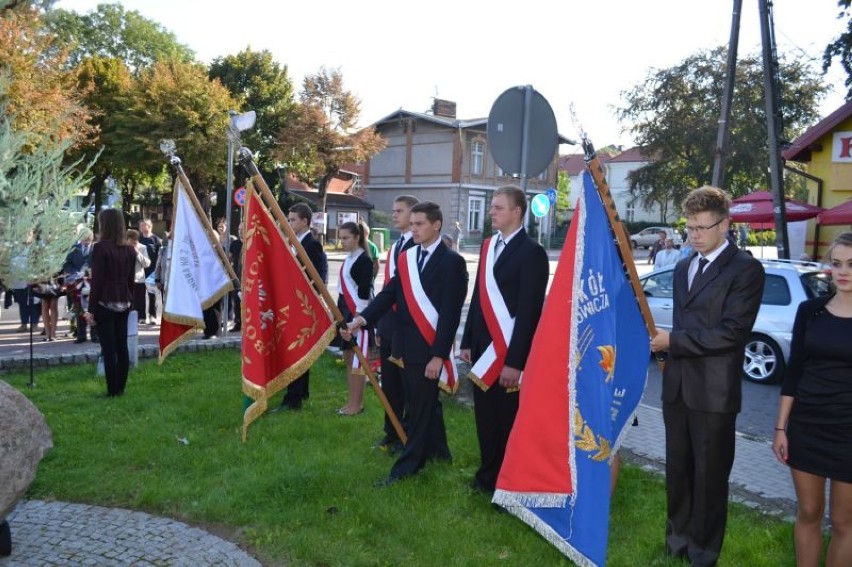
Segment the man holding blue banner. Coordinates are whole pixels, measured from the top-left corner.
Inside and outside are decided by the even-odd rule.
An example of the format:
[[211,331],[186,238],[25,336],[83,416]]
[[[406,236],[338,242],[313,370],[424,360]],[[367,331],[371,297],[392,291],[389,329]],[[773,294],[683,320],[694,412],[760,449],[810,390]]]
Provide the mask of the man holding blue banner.
[[722,547],[726,523],[730,472],[734,461],[736,416],[741,408],[741,378],[744,350],[760,306],[765,274],[760,263],[728,241],[730,198],[722,189],[707,186],[691,191],[683,203],[689,239],[696,253],[678,262],[674,272],[674,313],[671,333],[658,330],[650,345],[654,352],[669,352],[663,376],[662,400],[666,437],[666,474],[667,508],[666,548],[668,555],[688,559],[693,566],[711,566],[716,564]]
[[613,228],[590,173],[585,172],[584,185],[525,366],[518,412],[509,439],[493,500],[532,527],[578,565],[605,565],[608,534],[610,491],[610,463],[629,427],[644,390],[649,354],[649,336],[638,303],[615,242]]
[[509,185],[497,188],[492,198],[490,210],[492,225],[498,232],[483,242],[476,282],[461,343],[460,358],[472,365],[469,377],[478,388],[474,388],[474,407],[481,462],[472,483],[474,490],[493,493],[518,407],[518,387],[543,305],[549,273],[548,257],[541,245],[529,237],[522,225],[526,210],[526,196],[519,187]]

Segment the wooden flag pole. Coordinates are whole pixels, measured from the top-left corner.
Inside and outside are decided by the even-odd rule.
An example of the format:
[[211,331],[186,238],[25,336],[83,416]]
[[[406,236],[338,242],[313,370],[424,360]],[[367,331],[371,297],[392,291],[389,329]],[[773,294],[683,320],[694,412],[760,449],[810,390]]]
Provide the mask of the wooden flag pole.
[[224,250],[216,235],[218,234],[214,229],[196,196],[189,180],[182,167],[180,158],[174,155],[170,155],[170,164],[175,168],[182,186],[183,185],[197,215],[203,224],[209,240],[214,245],[213,247],[226,269],[232,283],[238,279],[229,260],[225,254]]
[[[263,178],[260,174],[249,150],[243,147],[239,151],[239,162],[246,170],[255,185],[259,190],[260,195],[285,233],[314,286],[319,292],[332,314],[339,329],[346,329],[344,317],[329,293],[325,284],[320,277],[296,235],[290,226],[284,214]],[[398,418],[382,390],[368,361],[359,348],[352,348],[376,393],[400,440],[403,444],[407,444],[407,436]],[[352,347],[354,343],[350,342],[349,346]]]
[[[591,174],[603,203],[613,231],[621,258],[632,286],[650,337],[654,337],[656,333],[656,327],[651,314],[644,291],[641,285],[627,234],[620,219],[598,156],[591,141],[583,134],[582,145],[584,150],[586,165]],[[662,369],[664,365],[664,359],[656,358]]]

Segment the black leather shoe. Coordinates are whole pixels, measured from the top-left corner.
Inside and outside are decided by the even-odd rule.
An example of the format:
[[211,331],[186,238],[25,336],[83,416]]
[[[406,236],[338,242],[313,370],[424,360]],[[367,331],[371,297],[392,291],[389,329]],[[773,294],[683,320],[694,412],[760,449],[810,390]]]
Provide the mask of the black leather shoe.
[[493,495],[495,489],[491,489],[486,486],[478,480],[474,478],[470,483],[470,487],[473,491],[485,494]]
[[285,402],[273,409],[268,412],[272,414],[281,412],[292,411],[298,411],[302,409],[302,405],[301,401],[297,402]]
[[85,343],[87,339],[83,338],[78,338],[73,341],[76,344]]
[[373,483],[375,488],[387,488],[401,480],[402,478],[390,475]]

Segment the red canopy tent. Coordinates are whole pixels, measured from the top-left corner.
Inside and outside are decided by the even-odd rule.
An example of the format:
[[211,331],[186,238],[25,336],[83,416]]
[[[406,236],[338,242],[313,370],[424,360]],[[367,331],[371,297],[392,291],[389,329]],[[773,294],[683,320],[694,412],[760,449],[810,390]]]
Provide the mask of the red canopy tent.
[[[756,223],[774,223],[774,208],[772,194],[767,191],[756,191],[732,200],[732,205],[730,211],[730,218],[733,222]],[[786,197],[785,201],[786,217],[787,221],[799,221],[817,217],[824,209]]]
[[819,214],[818,224],[823,225],[843,225],[852,224],[852,200],[846,202],[829,209],[825,210]]

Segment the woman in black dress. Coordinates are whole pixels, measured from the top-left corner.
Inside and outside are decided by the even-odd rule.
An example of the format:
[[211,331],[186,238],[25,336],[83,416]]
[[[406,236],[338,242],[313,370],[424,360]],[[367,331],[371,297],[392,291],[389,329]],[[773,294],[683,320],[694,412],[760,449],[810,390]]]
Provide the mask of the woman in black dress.
[[821,525],[825,508],[825,482],[830,478],[830,508],[831,540],[828,547],[825,565],[831,567],[852,566],[852,232],[846,232],[834,240],[827,254],[836,291],[834,295],[805,301],[799,306],[793,330],[790,360],[781,392],[781,399],[775,430],[773,449],[778,460],[790,467],[798,501],[794,533],[797,566],[819,566],[822,543]]
[[[342,266],[338,286],[339,294],[337,304],[347,323],[350,321],[366,307],[371,297],[373,276],[373,263],[370,256],[363,228],[356,222],[347,222],[340,226],[338,232],[340,242],[343,248],[348,254]],[[353,350],[346,350],[344,356],[347,368],[348,396],[347,404],[338,410],[338,414],[344,416],[357,415],[363,411],[363,401],[365,385],[364,373]],[[369,341],[369,337],[364,329],[363,334],[357,333],[352,337],[357,339],[358,345],[366,357]]]

